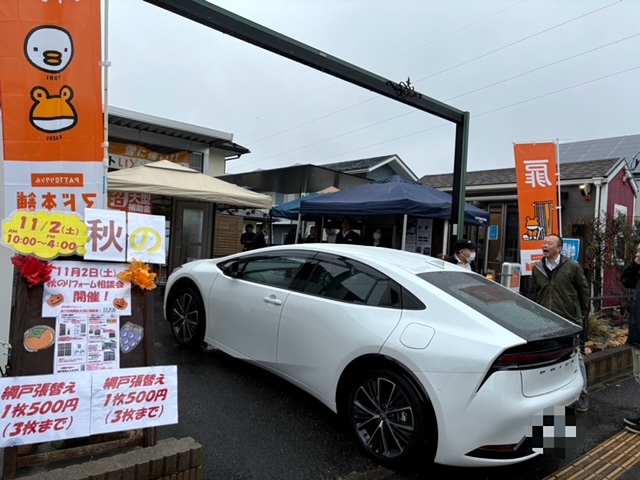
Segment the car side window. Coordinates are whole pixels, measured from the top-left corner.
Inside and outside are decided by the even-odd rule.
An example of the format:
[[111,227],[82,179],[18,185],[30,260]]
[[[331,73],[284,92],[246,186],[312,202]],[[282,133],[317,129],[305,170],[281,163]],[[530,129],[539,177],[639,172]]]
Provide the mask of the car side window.
[[315,295],[341,301],[363,304],[367,304],[367,299],[378,280],[354,266],[340,261],[333,262],[323,261],[318,261],[307,279],[303,292],[308,294]]
[[238,267],[238,278],[242,280],[263,284],[286,289],[290,288],[292,282],[300,270],[307,260],[303,257],[292,256],[270,257],[264,257],[252,259],[241,263]]

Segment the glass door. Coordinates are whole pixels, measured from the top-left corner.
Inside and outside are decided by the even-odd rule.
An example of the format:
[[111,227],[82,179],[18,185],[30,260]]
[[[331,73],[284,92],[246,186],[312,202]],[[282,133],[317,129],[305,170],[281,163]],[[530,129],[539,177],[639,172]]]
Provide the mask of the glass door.
[[170,272],[179,266],[191,261],[211,257],[212,247],[212,220],[213,204],[202,202],[195,202],[176,200],[173,212],[170,252]]

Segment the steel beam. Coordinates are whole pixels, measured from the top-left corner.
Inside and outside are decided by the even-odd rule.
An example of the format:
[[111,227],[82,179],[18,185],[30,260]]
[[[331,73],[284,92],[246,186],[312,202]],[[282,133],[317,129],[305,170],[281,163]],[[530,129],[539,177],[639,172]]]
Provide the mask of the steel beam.
[[456,124],[456,143],[454,161],[453,203],[451,220],[454,232],[460,232],[464,225],[464,197],[469,114],[415,91],[408,82],[394,82],[342,60],[327,53],[297,41],[203,0],[144,0],[144,1],[241,40],[356,85]]

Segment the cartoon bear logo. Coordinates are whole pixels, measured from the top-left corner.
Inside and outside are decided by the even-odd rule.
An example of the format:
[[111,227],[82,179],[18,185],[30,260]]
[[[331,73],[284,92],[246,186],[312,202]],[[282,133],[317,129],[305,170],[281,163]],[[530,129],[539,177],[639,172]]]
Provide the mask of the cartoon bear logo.
[[35,28],[29,32],[25,39],[24,48],[24,54],[31,65],[40,70],[49,73],[59,73],[65,70],[70,63],[74,55],[74,47],[72,38],[68,31],[56,26],[46,25]]
[[537,240],[541,237],[542,233],[543,235],[539,220],[537,216],[533,217],[526,216],[525,221],[525,227],[527,231],[523,236],[523,240]]
[[34,87],[31,92],[31,97],[35,101],[30,111],[30,123],[37,129],[46,133],[56,133],[66,131],[75,127],[78,122],[78,116],[76,111],[71,102],[73,98],[74,93],[71,87],[66,85],[61,88],[59,95],[50,95],[48,91],[43,87]]

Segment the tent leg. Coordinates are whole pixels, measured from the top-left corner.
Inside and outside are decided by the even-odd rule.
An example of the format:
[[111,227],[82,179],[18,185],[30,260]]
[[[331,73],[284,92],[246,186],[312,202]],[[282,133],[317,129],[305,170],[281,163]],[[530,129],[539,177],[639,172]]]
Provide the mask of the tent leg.
[[300,234],[301,216],[301,213],[299,213],[297,222],[295,238],[294,243],[298,243],[298,239]]
[[407,228],[408,218],[407,214],[404,214],[403,217],[402,242],[401,240],[401,250],[405,251],[406,245],[406,232]]
[[444,223],[443,232],[443,251],[442,253],[446,256],[448,256],[448,252],[447,254],[449,248],[448,244],[449,236],[449,221],[445,219]]

